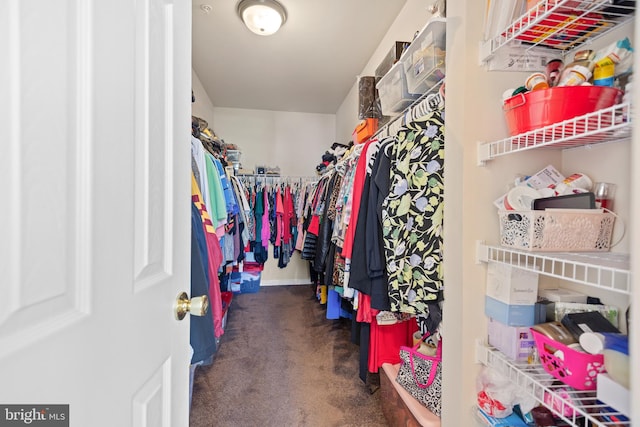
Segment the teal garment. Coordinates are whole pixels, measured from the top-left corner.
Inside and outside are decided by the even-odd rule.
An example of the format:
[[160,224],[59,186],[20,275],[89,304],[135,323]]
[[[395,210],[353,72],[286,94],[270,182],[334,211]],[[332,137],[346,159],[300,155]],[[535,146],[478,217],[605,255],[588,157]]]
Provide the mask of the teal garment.
[[218,159],[213,159],[214,163],[218,171],[221,184],[223,191],[226,204],[226,210],[229,215],[236,215],[239,211],[239,204],[233,191],[222,164]]
[[227,217],[227,207],[219,172],[214,162],[216,161],[210,153],[205,153],[206,173],[210,195],[211,205],[211,209],[210,216],[216,229],[221,225],[226,223]]

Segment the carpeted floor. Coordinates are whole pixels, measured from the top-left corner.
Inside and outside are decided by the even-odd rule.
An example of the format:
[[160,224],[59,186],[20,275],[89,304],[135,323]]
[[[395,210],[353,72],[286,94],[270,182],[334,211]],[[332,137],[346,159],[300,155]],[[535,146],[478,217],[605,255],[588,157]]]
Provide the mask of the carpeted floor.
[[373,392],[359,379],[359,347],[350,341],[351,325],[349,320],[326,320],[324,308],[313,298],[310,286],[262,287],[258,293],[234,295],[229,312],[226,331],[221,340],[220,348],[212,365],[196,368],[190,422],[191,427],[235,427],[302,426],[335,427],[356,426],[379,427],[387,426],[379,404],[379,391]]

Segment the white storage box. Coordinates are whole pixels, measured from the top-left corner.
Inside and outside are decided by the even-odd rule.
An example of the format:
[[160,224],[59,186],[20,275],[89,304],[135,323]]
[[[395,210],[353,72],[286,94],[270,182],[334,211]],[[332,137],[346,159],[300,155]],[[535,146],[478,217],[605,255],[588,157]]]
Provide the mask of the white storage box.
[[533,272],[526,270],[507,264],[489,261],[487,269],[486,295],[507,304],[522,305],[531,305],[536,303],[538,291],[538,273]]
[[382,115],[392,116],[402,111],[414,102],[420,95],[410,94],[407,89],[406,77],[402,62],[396,62],[386,75],[380,79],[376,85],[381,104]]
[[587,304],[587,295],[579,292],[567,289],[561,288],[555,288],[553,289],[541,289],[539,292],[540,297],[542,297],[550,301],[555,302],[565,302],[578,303]]
[[535,305],[509,305],[487,296],[485,298],[485,314],[491,318],[509,326],[533,326],[535,323]]
[[406,76],[408,92],[414,94],[424,94],[437,83],[445,77],[446,23],[446,18],[432,18],[427,23],[402,56],[400,60],[404,65],[404,69]]
[[529,327],[516,327],[506,325],[491,318],[488,324],[488,341],[490,345],[496,348],[509,358],[517,362],[526,362],[535,345],[535,341]]
[[626,388],[613,380],[607,373],[599,373],[597,379],[597,399],[626,415],[630,417],[631,409],[630,391]]

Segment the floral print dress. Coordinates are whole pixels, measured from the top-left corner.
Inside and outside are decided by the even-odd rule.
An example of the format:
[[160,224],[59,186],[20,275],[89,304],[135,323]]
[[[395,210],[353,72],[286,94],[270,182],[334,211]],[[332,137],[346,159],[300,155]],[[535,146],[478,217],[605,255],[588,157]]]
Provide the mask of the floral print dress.
[[444,121],[442,111],[435,111],[399,129],[395,141],[389,148],[391,163],[389,195],[383,201],[382,218],[383,234],[391,311],[421,315],[429,312],[429,305],[441,301],[443,284],[442,263],[443,198],[444,194],[443,178],[444,152]]

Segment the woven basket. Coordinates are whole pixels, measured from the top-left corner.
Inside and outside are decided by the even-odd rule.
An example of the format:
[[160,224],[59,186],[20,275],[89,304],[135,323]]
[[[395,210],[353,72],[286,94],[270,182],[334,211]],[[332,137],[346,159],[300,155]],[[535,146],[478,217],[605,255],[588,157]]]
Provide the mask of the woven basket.
[[609,251],[611,242],[611,237],[615,220],[615,215],[609,212],[601,213],[589,213],[584,210],[576,210],[565,209],[556,211],[552,210],[540,211],[498,211],[502,246],[535,251]]

